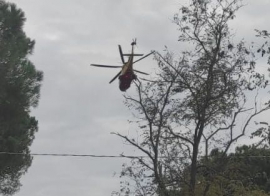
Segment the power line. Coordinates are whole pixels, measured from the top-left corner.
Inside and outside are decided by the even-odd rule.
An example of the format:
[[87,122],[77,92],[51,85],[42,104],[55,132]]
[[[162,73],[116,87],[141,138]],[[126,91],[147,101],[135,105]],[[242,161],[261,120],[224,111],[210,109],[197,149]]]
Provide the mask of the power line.
[[118,155],[102,155],[84,154],[65,154],[51,153],[28,153],[10,152],[0,152],[0,156],[1,154],[10,155],[23,155],[40,156],[47,156],[64,157],[83,157],[100,158],[130,158],[132,159],[137,158],[147,158],[147,156],[136,156]]
[[[135,159],[150,158],[147,156],[143,156],[125,155],[103,155],[85,154],[79,154],[61,153],[63,154],[57,153],[28,153],[10,152],[0,152],[0,155],[22,155],[41,156],[45,156],[64,157],[80,157],[99,158],[124,158]],[[243,156],[240,156],[226,157],[232,159],[239,158],[270,158],[270,155],[257,155],[259,156],[253,155],[245,156],[241,155]],[[170,157],[163,156],[158,157],[161,158],[168,158]],[[186,158],[184,157],[176,157],[179,158]]]

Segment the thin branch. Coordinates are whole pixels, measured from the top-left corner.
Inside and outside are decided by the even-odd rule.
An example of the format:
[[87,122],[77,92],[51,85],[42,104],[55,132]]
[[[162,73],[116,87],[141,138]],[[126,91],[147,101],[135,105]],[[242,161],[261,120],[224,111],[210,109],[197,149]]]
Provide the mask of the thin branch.
[[139,145],[135,143],[136,142],[130,140],[127,136],[124,136],[118,133],[113,132],[110,134],[116,135],[124,139],[131,144],[136,147],[143,152],[153,161],[154,161],[154,159],[150,152],[146,150]]

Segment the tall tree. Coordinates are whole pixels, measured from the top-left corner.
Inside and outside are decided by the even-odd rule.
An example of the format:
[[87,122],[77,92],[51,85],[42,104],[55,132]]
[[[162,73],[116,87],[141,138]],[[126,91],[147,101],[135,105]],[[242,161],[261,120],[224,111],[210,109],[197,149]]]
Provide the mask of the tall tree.
[[[190,45],[190,50],[181,51],[180,58],[168,50],[165,54],[156,53],[155,59],[157,60],[160,70],[156,79],[136,83],[138,95],[134,97],[126,96],[126,102],[131,110],[135,109],[139,119],[139,137],[131,138],[122,134],[114,133],[144,153],[146,157],[139,157],[133,160],[131,165],[124,165],[122,176],[127,176],[133,179],[137,187],[135,195],[146,195],[155,194],[165,196],[177,195],[181,189],[187,188],[187,195],[193,196],[198,195],[207,195],[212,184],[211,177],[206,182],[199,193],[195,192],[198,181],[198,173],[201,168],[212,170],[207,165],[207,161],[203,165],[199,161],[199,156],[204,156],[207,160],[211,149],[219,147],[222,151],[219,168],[225,167],[222,161],[232,146],[240,138],[246,135],[250,122],[257,116],[265,111],[270,109],[269,102],[259,107],[254,92],[266,87],[267,83],[266,76],[257,72],[254,54],[244,41],[234,44],[229,28],[229,21],[235,19],[235,13],[242,7],[241,0],[192,0],[190,5],[181,7],[180,13],[175,15],[174,20],[180,31],[179,41]],[[125,183],[121,191],[125,194],[130,194],[131,190]]]
[[[201,168],[198,174],[198,184],[196,192],[200,193],[205,185],[211,178],[212,184],[209,190],[209,195],[252,195],[270,195],[270,158],[269,160],[270,150],[265,148],[258,148],[254,145],[250,146],[244,145],[236,148],[235,152],[223,157],[223,152],[217,149],[213,149],[209,156],[206,160],[204,157],[199,160],[200,164],[208,167]],[[185,195],[186,190],[185,188],[180,191],[180,195]],[[222,159],[224,167],[220,168],[220,159]],[[211,167],[211,170],[207,169]]]
[[20,178],[27,170],[31,164],[32,159],[29,153],[29,148],[34,138],[34,134],[38,129],[38,123],[36,119],[30,115],[30,109],[37,106],[40,94],[40,88],[43,75],[42,71],[37,71],[32,63],[27,57],[32,53],[35,42],[26,36],[23,30],[23,26],[26,19],[22,10],[17,8],[15,4],[5,2],[1,0],[0,3],[0,152],[17,152],[25,154],[23,155],[16,155],[0,154],[0,194],[11,195],[18,191],[20,186]]

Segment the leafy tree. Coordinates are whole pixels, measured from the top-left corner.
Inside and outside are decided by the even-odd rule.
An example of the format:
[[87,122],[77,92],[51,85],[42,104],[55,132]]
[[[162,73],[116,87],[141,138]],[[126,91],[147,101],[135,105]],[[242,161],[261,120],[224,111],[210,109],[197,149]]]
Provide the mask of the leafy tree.
[[[270,195],[270,176],[270,163],[269,165],[270,157],[270,149],[260,148],[253,146],[248,146],[244,145],[236,148],[235,153],[232,153],[225,157],[222,158],[223,152],[216,149],[212,150],[212,151],[207,159],[204,157],[200,160],[199,169],[197,180],[197,185],[196,192],[201,193],[206,183],[211,179],[211,185],[208,191],[208,195],[250,195]],[[179,194],[184,195],[187,191],[187,187],[181,190]]]
[[269,194],[270,194],[270,149],[262,148],[257,148],[253,145],[254,146],[249,146],[243,145],[245,146],[237,147],[235,153],[232,153],[229,157],[229,162],[238,162],[238,168],[237,172],[239,172],[240,179],[243,183],[244,186],[249,187],[254,187],[264,191]]
[[[210,149],[221,148],[220,160],[226,160],[227,154],[236,141],[247,134],[249,124],[258,115],[270,109],[269,103],[264,103],[259,107],[256,99],[257,95],[251,96],[253,91],[257,91],[267,86],[266,76],[256,71],[256,64],[254,53],[244,41],[234,43],[229,28],[229,21],[235,19],[235,13],[242,7],[241,0],[193,0],[191,4],[180,8],[180,13],[175,15],[174,20],[180,31],[179,41],[190,46],[179,54],[175,54],[166,48],[164,54],[156,52],[155,58],[159,66],[159,72],[156,78],[136,82],[137,96],[125,96],[127,106],[137,114],[139,127],[138,136],[132,137],[116,133],[114,133],[146,155],[133,160],[131,165],[124,165],[121,176],[128,177],[134,180],[134,184],[124,182],[122,189],[118,194],[153,195],[169,196],[176,195],[182,190],[188,191],[184,195],[209,195],[210,188],[215,179],[210,177],[202,184],[198,186],[199,178],[198,174],[203,167],[208,173],[212,172],[209,156]],[[225,161],[220,161],[217,167],[220,171],[226,166]],[[200,162],[199,156],[205,156],[205,162]],[[131,186],[137,187],[132,193]]]
[[251,138],[259,138],[259,141],[253,145],[256,147],[267,148],[269,148],[270,146],[270,125],[266,122],[255,122],[255,123],[259,128],[251,134]]
[[29,148],[34,138],[34,134],[38,129],[38,123],[36,119],[30,115],[30,108],[37,106],[40,93],[40,87],[43,76],[42,71],[37,71],[32,63],[28,58],[28,55],[32,53],[35,42],[26,36],[23,30],[23,26],[25,21],[25,17],[23,11],[19,9],[13,4],[1,0],[0,3],[0,152],[13,152],[22,153],[25,155],[16,155],[0,154],[0,194],[11,195],[18,191],[21,185],[19,181],[21,176],[25,173],[31,164],[32,159],[29,153]]
[[[257,33],[256,37],[261,37],[259,38],[267,39],[268,41],[264,41],[264,43],[257,49],[257,53],[261,54],[262,58],[263,57],[266,55],[268,56],[268,60],[267,63],[270,64],[270,45],[269,40],[268,40],[270,37],[270,33],[266,30],[261,30],[255,29],[255,30]],[[270,71],[270,69],[267,70]]]

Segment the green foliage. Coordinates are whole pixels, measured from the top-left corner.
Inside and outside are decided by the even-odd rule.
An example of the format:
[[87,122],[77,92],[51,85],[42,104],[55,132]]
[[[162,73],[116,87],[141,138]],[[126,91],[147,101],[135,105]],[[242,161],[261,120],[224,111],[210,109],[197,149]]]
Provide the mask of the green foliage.
[[[36,70],[34,65],[28,59],[28,55],[32,53],[35,42],[27,37],[23,30],[23,25],[25,21],[24,13],[13,4],[0,1],[0,152],[12,152],[29,153],[29,148],[34,138],[34,134],[38,129],[38,124],[37,120],[29,115],[30,108],[37,106],[40,93],[40,87],[43,77],[43,73]],[[20,186],[19,179],[27,170],[31,163],[32,159],[30,155],[8,155],[0,154],[0,194],[11,195],[18,191]]]
[[[227,156],[222,157],[223,152],[216,149],[212,151],[209,157],[205,157],[201,159],[198,171],[197,182],[196,180],[197,185],[195,191],[196,195],[201,195],[207,188],[207,196],[212,196],[216,195],[225,196],[235,196],[242,195],[259,196],[270,195],[270,149],[260,148],[256,148],[253,146],[248,146],[244,145],[236,148],[235,153],[232,153]],[[188,195],[188,187],[185,187],[179,192],[183,195]]]
[[[238,163],[238,167],[241,172],[242,169],[242,175],[240,175],[242,181],[244,181],[244,185],[246,186],[250,185],[260,189],[261,190],[263,190],[269,194],[270,194],[270,150],[265,148],[256,148],[253,146],[244,146],[246,145],[236,148],[236,151],[234,155],[231,155],[231,157],[235,157]],[[246,179],[245,181],[243,180]]]
[[[262,57],[265,56],[266,53],[268,57],[268,64],[270,64],[270,45],[268,41],[265,41],[262,45],[258,48],[257,53],[259,53]],[[260,37],[261,38],[266,39],[268,40],[270,37],[270,33],[266,30],[261,30],[255,29],[256,33],[257,33],[256,37]],[[269,71],[270,71],[269,67],[268,70]]]

